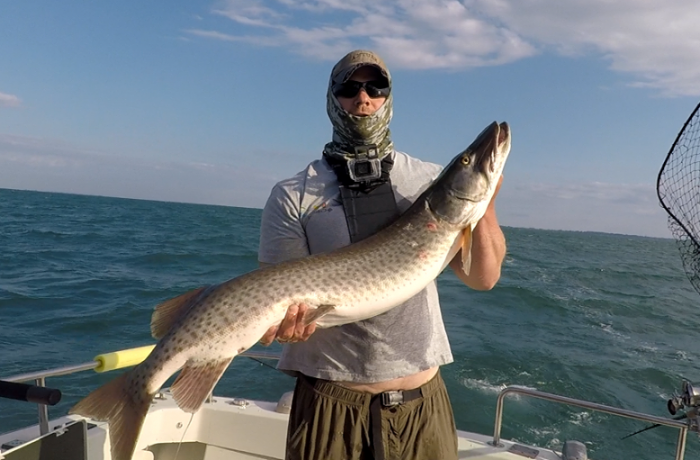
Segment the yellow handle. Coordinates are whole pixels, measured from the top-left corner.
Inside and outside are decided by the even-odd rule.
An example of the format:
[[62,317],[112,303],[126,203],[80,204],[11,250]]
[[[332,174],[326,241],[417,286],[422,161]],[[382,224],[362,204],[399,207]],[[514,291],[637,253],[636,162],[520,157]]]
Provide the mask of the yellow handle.
[[148,356],[155,346],[155,344],[108,353],[100,354],[93,359],[99,363],[94,370],[99,373],[105,372],[117,369],[133,366],[142,362]]

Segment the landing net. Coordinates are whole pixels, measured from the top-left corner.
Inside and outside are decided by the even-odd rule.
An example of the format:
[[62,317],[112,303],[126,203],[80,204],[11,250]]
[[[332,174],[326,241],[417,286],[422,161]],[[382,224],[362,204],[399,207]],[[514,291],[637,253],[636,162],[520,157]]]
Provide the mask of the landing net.
[[668,226],[676,241],[685,271],[693,287],[700,293],[700,110],[700,104],[698,104],[680,131],[669,152],[660,170],[657,181],[657,193],[661,204],[668,214]]

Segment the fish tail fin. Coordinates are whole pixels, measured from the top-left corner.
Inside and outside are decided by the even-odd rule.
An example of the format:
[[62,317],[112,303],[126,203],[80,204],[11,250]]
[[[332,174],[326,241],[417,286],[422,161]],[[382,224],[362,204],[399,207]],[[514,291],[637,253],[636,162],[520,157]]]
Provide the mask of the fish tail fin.
[[153,396],[145,392],[141,394],[129,394],[129,371],[92,392],[70,409],[69,414],[77,414],[97,420],[108,422],[110,438],[112,460],[131,460],[135,449],[138,438]]

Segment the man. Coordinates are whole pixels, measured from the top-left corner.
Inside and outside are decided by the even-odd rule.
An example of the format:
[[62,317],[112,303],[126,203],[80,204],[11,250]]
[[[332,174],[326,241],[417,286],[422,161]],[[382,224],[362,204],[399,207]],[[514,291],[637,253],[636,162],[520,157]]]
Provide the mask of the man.
[[[314,324],[304,327],[302,320],[307,305],[292,305],[280,326],[271,328],[260,342],[294,342],[284,346],[279,368],[297,378],[287,437],[287,459],[457,459],[457,442],[453,413],[438,367],[453,361],[440,311],[435,282],[404,304],[372,319],[317,331]],[[324,147],[323,156],[293,177],[275,185],[263,211],[259,256],[260,266],[340,248],[371,235],[397,219],[440,172],[441,166],[420,161],[394,149],[388,126],[392,115],[391,77],[382,59],[370,51],[356,50],[343,57],[332,70],[327,96],[327,111],[333,126],[333,140]],[[460,253],[449,265],[463,282],[474,289],[490,289],[498,281],[505,252],[505,239],[497,220],[493,200],[473,232],[472,260],[468,276],[462,269]]]

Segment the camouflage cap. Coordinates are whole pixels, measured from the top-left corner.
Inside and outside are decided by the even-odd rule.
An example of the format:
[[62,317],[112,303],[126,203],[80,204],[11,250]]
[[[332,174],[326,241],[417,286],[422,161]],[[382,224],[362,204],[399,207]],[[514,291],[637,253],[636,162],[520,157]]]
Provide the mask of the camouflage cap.
[[333,68],[331,75],[331,79],[332,83],[345,83],[357,69],[364,66],[371,66],[376,67],[389,82],[392,81],[389,72],[382,58],[372,51],[364,50],[355,50],[344,56]]

